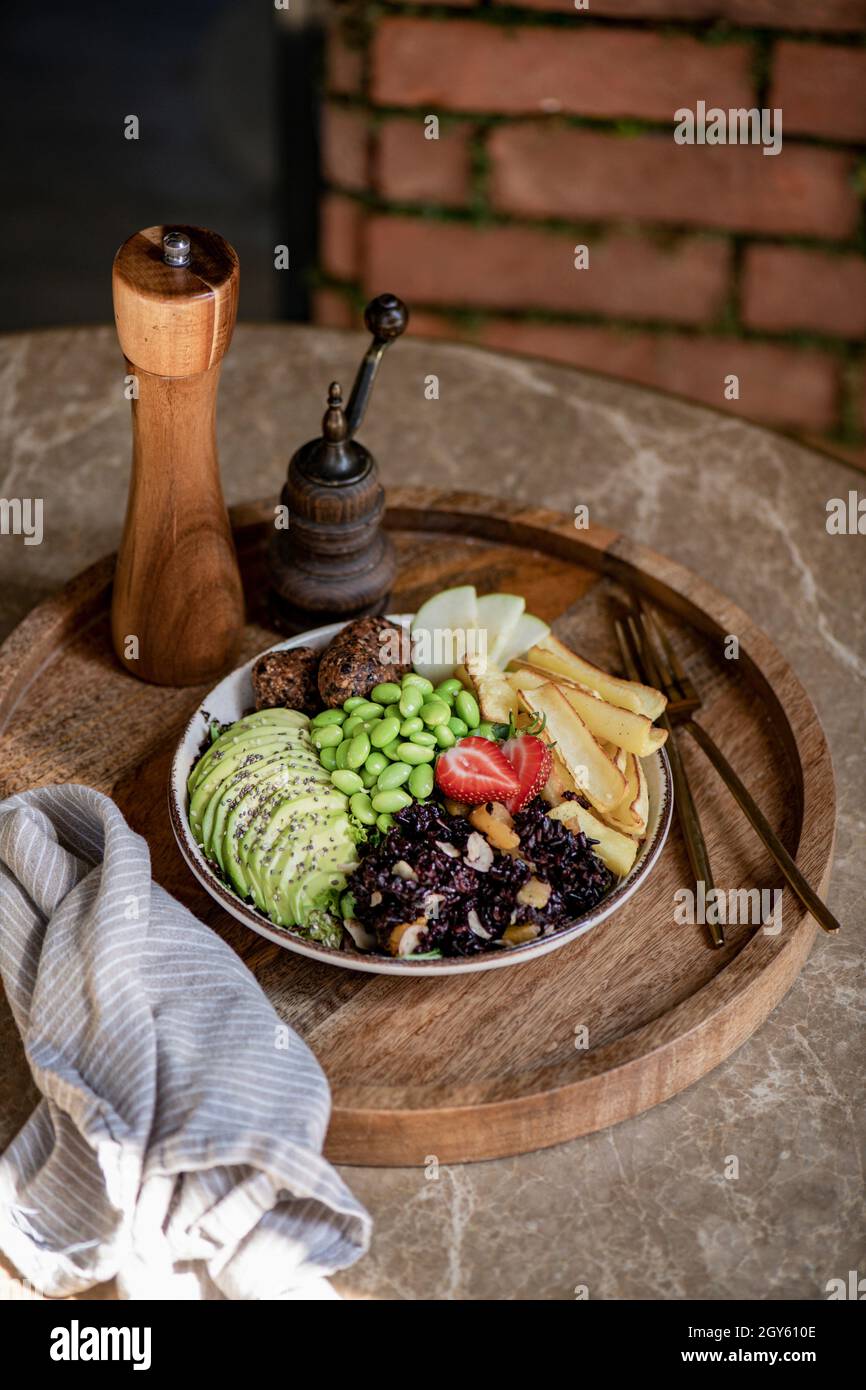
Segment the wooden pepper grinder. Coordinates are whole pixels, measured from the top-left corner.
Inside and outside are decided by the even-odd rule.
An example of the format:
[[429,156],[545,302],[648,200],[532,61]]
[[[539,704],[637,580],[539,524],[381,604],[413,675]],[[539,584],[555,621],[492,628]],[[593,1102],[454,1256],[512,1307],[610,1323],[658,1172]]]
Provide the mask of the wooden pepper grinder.
[[382,294],[368,304],[364,322],[374,337],[358,371],[348,404],[344,409],[340,383],[331,383],[321,437],[304,444],[291,459],[280,499],[288,525],[274,531],[270,544],[271,610],[277,625],[287,631],[303,630],[330,617],[359,616],[383,611],[395,577],[396,560],[391,540],[381,529],[385,498],[373,455],[352,437],[361,422],[385,348],[405,331],[409,318],[407,307],[393,294]]
[[116,567],[112,604],[112,634],[116,654],[130,672],[160,685],[188,686],[212,681],[234,664],[244,623],[243,591],[230,526],[220,484],[215,434],[215,409],[221,361],[231,339],[237,311],[239,267],[236,251],[216,233],[201,228],[156,226],[133,235],[118,251],[113,267],[113,297],[118,336],[134,386],[132,404],[133,456],[126,519]]

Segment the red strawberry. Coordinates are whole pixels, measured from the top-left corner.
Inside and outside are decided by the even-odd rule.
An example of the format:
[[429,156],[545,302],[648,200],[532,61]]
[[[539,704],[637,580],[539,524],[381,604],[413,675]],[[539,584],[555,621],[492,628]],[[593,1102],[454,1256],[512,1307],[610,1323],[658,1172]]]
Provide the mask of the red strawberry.
[[519,784],[517,791],[511,796],[500,798],[512,814],[520,810],[539,793],[549,779],[552,765],[552,756],[548,745],[539,738],[528,734],[521,734],[502,743],[502,752],[515,770]]
[[443,794],[451,799],[473,805],[482,804],[489,801],[502,801],[520,791],[517,775],[497,744],[481,736],[467,736],[440,755],[436,765],[436,781]]

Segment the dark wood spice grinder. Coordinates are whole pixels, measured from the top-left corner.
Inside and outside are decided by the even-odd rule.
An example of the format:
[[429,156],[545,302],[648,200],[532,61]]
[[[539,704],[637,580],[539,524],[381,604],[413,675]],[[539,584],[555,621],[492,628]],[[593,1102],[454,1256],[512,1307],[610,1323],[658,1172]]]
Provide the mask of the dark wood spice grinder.
[[386,347],[404,332],[409,318],[407,307],[393,294],[382,294],[368,304],[364,320],[373,337],[358,371],[348,403],[344,409],[339,382],[330,385],[322,436],[303,445],[291,459],[270,546],[271,608],[276,624],[285,631],[299,631],[331,618],[358,616],[384,611],[396,571],[396,559],[391,541],[381,528],[385,499],[374,457],[353,436],[360,425]]

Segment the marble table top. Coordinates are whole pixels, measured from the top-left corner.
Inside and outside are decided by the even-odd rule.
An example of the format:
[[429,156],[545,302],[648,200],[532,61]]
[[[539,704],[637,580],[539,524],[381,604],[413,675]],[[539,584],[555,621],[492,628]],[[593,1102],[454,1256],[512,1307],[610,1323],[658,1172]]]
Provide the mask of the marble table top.
[[[346,1177],[375,1217],[370,1255],[334,1281],[346,1297],[445,1299],[571,1299],[582,1284],[591,1298],[824,1299],[827,1280],[857,1268],[863,1253],[864,1007],[862,924],[866,766],[866,536],[827,534],[827,502],[863,488],[862,473],[790,440],[702,407],[587,372],[457,345],[408,338],[389,354],[363,432],[387,483],[453,485],[568,511],[587,503],[592,521],[610,524],[692,568],[741,605],[769,633],[810,691],[829,739],[838,785],[839,823],[830,905],[848,928],[833,942],[820,937],[793,989],[760,1030],[724,1064],[681,1095],[615,1128],[536,1154],[441,1170],[438,1182],[418,1170],[346,1169]],[[0,636],[5,635],[33,604],[118,543],[128,481],[130,434],[123,365],[112,328],[41,331],[0,338],[0,497],[44,498],[44,543],[27,547],[20,536],[0,535]],[[364,339],[337,331],[282,325],[239,327],[225,363],[220,394],[219,443],[228,502],[276,493],[290,453],[318,431],[328,381],[351,381]],[[20,1122],[29,1080],[22,1054],[14,1048],[0,1068],[0,1149]],[[739,1157],[739,1179],[724,1177],[727,1156]],[[430,376],[438,377],[438,399],[426,399]]]

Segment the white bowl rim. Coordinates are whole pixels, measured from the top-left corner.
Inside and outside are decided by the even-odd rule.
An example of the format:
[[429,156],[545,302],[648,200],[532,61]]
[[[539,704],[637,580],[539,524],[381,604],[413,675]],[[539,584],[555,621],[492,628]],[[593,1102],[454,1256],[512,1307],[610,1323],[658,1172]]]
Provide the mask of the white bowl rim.
[[[580,937],[615,913],[645,882],[657,862],[667,840],[673,812],[673,784],[668,754],[663,747],[651,756],[658,761],[661,793],[655,830],[642,844],[635,866],[607,897],[571,924],[545,937],[508,948],[493,949],[475,956],[432,959],[393,958],[334,948],[307,940],[288,928],[279,928],[233,892],[210,867],[189,829],[186,811],[186,782],[193,762],[187,762],[192,734],[199,732],[196,748],[203,742],[207,728],[207,706],[223,688],[249,671],[262,654],[303,645],[324,644],[346,625],[346,620],[324,625],[276,642],[222,678],[205,696],[187,722],[173,755],[168,790],[169,813],[174,836],[187,866],[207,892],[236,919],[275,944],[320,963],[365,973],[434,978],[509,967],[547,954]],[[390,614],[387,619],[404,627],[411,620],[412,614]]]

